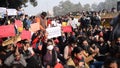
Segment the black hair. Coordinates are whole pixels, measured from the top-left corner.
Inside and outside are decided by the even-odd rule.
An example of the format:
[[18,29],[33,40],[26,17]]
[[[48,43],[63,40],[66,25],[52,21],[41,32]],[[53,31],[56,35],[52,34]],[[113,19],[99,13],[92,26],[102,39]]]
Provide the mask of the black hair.
[[73,37],[69,37],[68,40],[67,44],[72,44],[77,42],[75,38]]
[[120,61],[114,58],[107,58],[104,63],[104,67],[107,68],[109,68],[109,65],[112,63],[117,63],[118,68],[120,68]]
[[25,45],[30,42],[26,39],[22,40],[21,39],[21,43]]
[[74,54],[80,53],[83,49],[80,47],[75,47],[72,52],[71,55],[72,53],[72,57],[74,57]]
[[20,17],[24,15],[25,14],[20,14]]
[[10,67],[13,68],[23,68],[25,67],[21,64],[14,64]]
[[46,12],[42,12],[41,15],[45,17],[47,16],[47,13]]
[[64,66],[64,68],[75,68],[75,66],[71,65],[68,65]]
[[25,17],[28,17],[28,15],[25,15]]
[[72,20],[74,20],[74,17],[71,17]]
[[53,44],[53,43],[52,39],[48,39],[47,42],[47,43],[50,42]]

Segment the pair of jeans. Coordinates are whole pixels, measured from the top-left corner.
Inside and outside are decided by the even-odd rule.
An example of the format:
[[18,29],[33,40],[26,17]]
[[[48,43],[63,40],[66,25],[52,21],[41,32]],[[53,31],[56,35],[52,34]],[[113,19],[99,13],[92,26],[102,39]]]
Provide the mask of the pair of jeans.
[[90,68],[102,68],[102,66],[104,62],[100,61],[96,61],[90,64]]

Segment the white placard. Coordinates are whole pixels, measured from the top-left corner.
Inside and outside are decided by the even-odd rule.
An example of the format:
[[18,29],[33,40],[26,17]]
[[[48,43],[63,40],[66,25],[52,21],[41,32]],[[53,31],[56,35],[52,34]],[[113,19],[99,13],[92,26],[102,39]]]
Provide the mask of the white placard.
[[7,14],[8,16],[17,15],[17,10],[15,9],[7,9]]
[[0,7],[0,14],[6,14],[6,11],[7,9],[3,7]]
[[47,28],[46,30],[48,34],[48,37],[46,38],[50,39],[56,37],[61,36],[61,27],[49,27],[51,28]]
[[4,18],[4,14],[2,13],[0,13],[0,18]]

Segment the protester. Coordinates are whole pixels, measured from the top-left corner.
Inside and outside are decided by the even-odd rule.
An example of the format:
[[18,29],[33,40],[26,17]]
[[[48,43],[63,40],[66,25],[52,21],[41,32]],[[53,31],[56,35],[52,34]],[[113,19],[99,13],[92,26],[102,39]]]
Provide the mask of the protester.
[[42,12],[40,16],[40,29],[44,31],[45,31],[45,30],[47,27],[47,22],[46,18],[47,14],[46,12]]
[[85,65],[84,60],[84,58],[82,56],[82,48],[78,47],[75,47],[71,53],[71,58],[69,60],[68,58],[67,65],[74,66],[76,68],[84,68],[84,63]]
[[[82,17],[78,18],[71,16],[68,15],[55,17],[51,18],[47,18],[47,14],[46,12],[42,12],[39,16],[32,16],[30,17],[29,15],[25,14],[19,10],[18,15],[14,16],[10,16],[8,17],[9,23],[5,24],[6,18],[0,19],[0,27],[11,25],[13,25],[14,26],[13,31],[16,30],[16,32],[10,33],[7,30],[3,31],[5,29],[0,30],[1,31],[0,35],[0,67],[5,68],[55,68],[99,68],[106,67],[104,68],[112,67],[119,68],[120,52],[120,46],[119,27],[119,14],[111,23],[112,26],[106,27],[102,25],[101,24],[102,21],[100,16],[97,11],[92,13],[84,12],[81,13]],[[55,34],[54,30],[48,30],[52,33],[47,33],[46,29],[54,28],[55,27],[60,27],[60,35],[58,36],[55,35],[58,35],[57,30]],[[31,24],[36,24],[36,22],[38,26],[38,22],[39,23],[38,30],[36,25],[35,27],[34,25],[33,31]],[[116,59],[109,59],[109,62],[105,61],[108,57],[111,57]],[[50,38],[47,36],[54,36],[52,35],[57,36],[55,37]],[[67,26],[71,27],[73,28],[67,28],[69,27]],[[21,28],[20,32],[19,28]],[[22,32],[26,32],[25,34]],[[12,30],[13,29],[9,30],[12,31]],[[63,28],[66,27],[65,29]]]
[[94,26],[93,27],[97,25],[98,26],[100,26],[101,23],[101,19],[97,12],[94,12],[93,14],[92,23],[90,23]]
[[76,47],[78,46],[74,43],[76,43],[74,39],[72,37],[68,39],[68,44],[65,48],[64,51],[64,57],[67,61],[70,57],[71,59],[71,53],[75,46]]
[[23,22],[23,27],[27,30],[29,30],[30,26],[31,22],[32,23],[29,18],[28,15],[25,15],[25,18]]
[[7,66],[9,66],[13,68],[23,68],[27,66],[27,64],[24,58],[23,59],[23,55],[19,53],[18,48],[16,48],[15,52],[8,57],[4,62]]
[[55,46],[52,40],[48,40],[47,42],[46,49],[43,51],[45,52],[43,56],[43,65],[46,67],[44,68],[49,68],[54,67],[57,63],[57,53],[54,49],[54,45]]

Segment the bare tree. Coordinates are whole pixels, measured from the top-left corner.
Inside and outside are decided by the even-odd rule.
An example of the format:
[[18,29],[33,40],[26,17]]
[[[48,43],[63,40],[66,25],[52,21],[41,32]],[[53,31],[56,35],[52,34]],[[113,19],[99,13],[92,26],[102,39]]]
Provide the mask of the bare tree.
[[87,11],[91,11],[91,8],[89,4],[85,4],[84,6],[84,10]]
[[54,6],[53,11],[55,16],[62,15],[64,15],[70,12],[73,12],[82,11],[82,7],[81,3],[75,4],[68,0],[66,1],[61,1],[58,6]]

